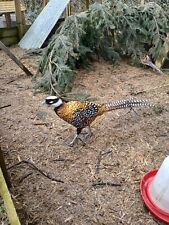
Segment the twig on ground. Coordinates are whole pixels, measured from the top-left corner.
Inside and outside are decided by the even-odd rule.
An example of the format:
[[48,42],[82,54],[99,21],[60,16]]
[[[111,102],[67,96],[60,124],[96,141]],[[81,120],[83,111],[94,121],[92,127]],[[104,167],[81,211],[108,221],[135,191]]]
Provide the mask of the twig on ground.
[[9,84],[15,81],[15,79],[13,79],[9,81],[5,84]]
[[65,182],[59,179],[54,178],[53,176],[48,173],[45,172],[40,169],[36,166],[35,165],[31,160],[23,160],[7,168],[8,169],[10,169],[14,167],[24,163],[24,164],[28,164],[31,168],[36,170],[37,171],[42,175],[51,180],[57,182],[63,183]]
[[50,123],[46,122],[36,122],[32,124],[36,126],[37,125],[47,125],[45,126],[50,125]]
[[116,216],[112,214],[111,216],[112,216],[116,219],[120,220],[120,223],[125,224],[129,224],[127,225],[132,224],[130,223],[126,220],[117,216]]
[[101,160],[104,158],[102,157],[109,154],[113,151],[109,150],[105,152],[100,151],[99,155],[97,159],[96,165],[95,169],[96,168],[95,174],[98,174],[99,173]]
[[9,105],[1,106],[0,109],[6,108],[11,106],[11,104],[7,104]]
[[140,116],[136,111],[135,109],[131,107],[126,114],[128,114],[132,112],[132,111],[138,116]]
[[93,183],[92,186],[93,187],[97,187],[95,188],[106,186],[113,186],[111,187],[116,186],[123,186],[121,184],[109,182],[108,182],[97,181]]
[[25,174],[21,177],[19,179],[19,183],[20,183],[29,176],[32,175],[33,172],[28,172],[30,173]]
[[51,160],[54,162],[61,162],[74,161],[70,159],[58,158],[56,159]]

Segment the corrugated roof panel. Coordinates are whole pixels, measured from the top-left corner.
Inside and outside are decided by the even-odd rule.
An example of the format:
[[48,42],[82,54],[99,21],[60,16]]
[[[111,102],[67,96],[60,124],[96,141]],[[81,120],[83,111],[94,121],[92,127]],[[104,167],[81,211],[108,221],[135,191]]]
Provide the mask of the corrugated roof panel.
[[70,0],[61,0],[63,1],[57,0],[50,0],[48,3],[36,19],[32,25],[26,33],[19,43],[19,46],[22,48],[28,49],[35,48],[40,48],[48,36],[54,26],[57,22],[61,15],[65,9]]

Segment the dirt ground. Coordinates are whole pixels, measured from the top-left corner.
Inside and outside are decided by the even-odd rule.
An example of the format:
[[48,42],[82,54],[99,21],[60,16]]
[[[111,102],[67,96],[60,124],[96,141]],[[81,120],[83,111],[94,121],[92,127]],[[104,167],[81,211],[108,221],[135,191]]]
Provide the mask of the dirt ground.
[[[160,166],[169,150],[169,74],[159,75],[146,68],[136,68],[122,61],[117,67],[101,61],[94,64],[91,70],[80,70],[74,86],[74,91],[81,91],[97,98],[96,102],[106,102],[112,100],[133,97],[141,99],[149,99],[157,106],[155,110],[151,108],[137,108],[135,112],[127,110],[117,110],[106,114],[96,120],[92,125],[93,136],[87,140],[84,147],[80,142],[72,148],[66,144],[74,136],[75,128],[58,118],[52,109],[41,104],[47,94],[42,94],[33,95],[34,81],[23,73],[4,53],[0,50],[0,106],[11,104],[11,106],[0,110],[1,124],[1,132],[0,143],[4,152],[6,160],[13,186],[11,190],[22,224],[37,225],[116,225],[124,224],[135,225],[153,225],[162,224],[153,217],[145,207],[140,196],[139,186],[141,177],[147,172]],[[36,56],[27,57],[24,51],[18,48],[10,48],[34,74],[36,71]],[[31,159],[38,168],[49,173],[54,177],[65,182],[63,183],[55,182],[45,177],[25,163],[15,165],[21,160],[27,160]],[[121,184],[121,186],[101,185],[94,185],[99,182]]]

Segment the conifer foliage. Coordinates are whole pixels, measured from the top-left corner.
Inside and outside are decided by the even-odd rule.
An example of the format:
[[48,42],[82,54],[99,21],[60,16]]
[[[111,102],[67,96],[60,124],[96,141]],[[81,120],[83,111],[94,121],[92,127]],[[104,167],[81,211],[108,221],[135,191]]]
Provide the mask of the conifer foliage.
[[121,56],[125,55],[130,57],[135,62],[139,62],[143,54],[148,54],[155,60],[159,53],[169,30],[169,12],[167,8],[163,8],[158,4],[154,2],[147,3],[143,5],[128,4],[121,0],[105,0],[102,4],[96,3],[90,6],[89,10],[71,16],[66,18],[60,31],[54,34],[49,44],[45,50],[39,66],[39,70],[42,75],[37,82],[37,87],[42,88],[47,91],[54,89],[58,90],[61,93],[68,92],[71,90],[76,68],[80,65],[85,65],[93,55],[112,61],[114,63],[119,60]]

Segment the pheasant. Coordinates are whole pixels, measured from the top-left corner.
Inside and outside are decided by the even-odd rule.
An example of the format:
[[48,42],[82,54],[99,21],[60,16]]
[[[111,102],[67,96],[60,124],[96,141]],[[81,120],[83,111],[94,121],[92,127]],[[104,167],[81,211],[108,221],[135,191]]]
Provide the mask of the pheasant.
[[153,105],[148,101],[147,100],[129,99],[125,99],[112,101],[108,103],[98,104],[92,102],[84,101],[75,101],[63,102],[63,101],[60,97],[54,96],[50,96],[45,99],[45,103],[53,108],[56,114],[62,119],[75,127],[76,127],[76,133],[73,139],[70,144],[70,146],[73,146],[77,139],[81,140],[83,143],[83,141],[79,136],[83,128],[88,127],[89,132],[88,135],[89,135],[93,134],[91,133],[90,124],[99,116],[100,116],[106,112],[112,111],[112,110],[128,108],[132,109],[134,107],[145,106],[149,106]]

